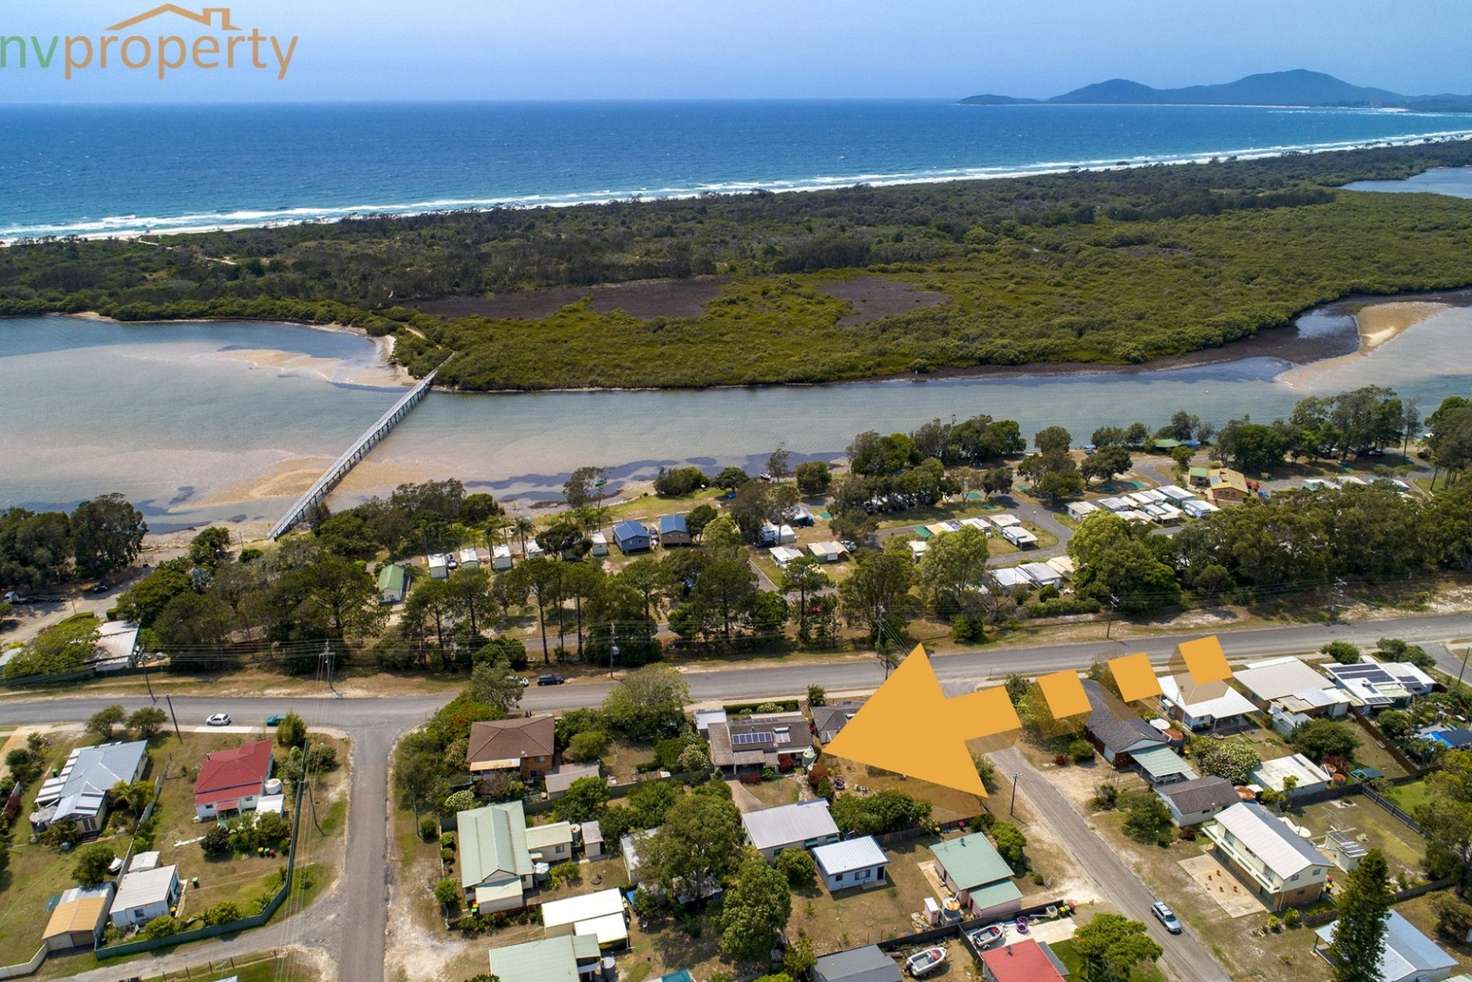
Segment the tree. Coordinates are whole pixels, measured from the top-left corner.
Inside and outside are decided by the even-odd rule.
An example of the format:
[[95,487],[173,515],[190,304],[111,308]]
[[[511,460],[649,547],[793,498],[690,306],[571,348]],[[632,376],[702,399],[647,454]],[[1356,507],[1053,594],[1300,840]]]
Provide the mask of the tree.
[[724,898],[720,919],[721,934],[720,949],[723,956],[737,962],[763,962],[778,940],[778,936],[791,914],[791,897],[784,876],[758,857],[752,857],[742,864],[735,882]]
[[1348,761],[1360,743],[1348,726],[1326,719],[1314,719],[1300,726],[1290,735],[1290,744],[1298,751],[1317,763],[1321,763],[1330,758],[1337,758]]
[[569,743],[564,755],[569,759],[576,762],[598,761],[607,751],[608,745],[608,736],[601,730],[586,730],[575,735]]
[[849,835],[878,835],[918,826],[928,821],[931,813],[931,804],[894,790],[885,790],[862,797],[852,794],[840,794],[832,801],[831,812],[835,823],[842,832]]
[[1014,874],[1019,874],[1027,869],[1028,861],[1025,852],[1027,841],[1024,835],[1016,826],[1003,822],[995,822],[990,830],[990,834],[999,854],[1013,870]]
[[1083,462],[1079,471],[1086,480],[1100,480],[1107,481],[1130,470],[1133,462],[1127,449],[1121,446],[1112,445],[1099,448]]
[[1354,664],[1360,662],[1362,656],[1359,647],[1350,642],[1342,640],[1337,640],[1325,644],[1321,647],[1320,652],[1329,656],[1337,663],[1344,664]]
[[307,738],[307,727],[303,719],[292,710],[283,716],[276,729],[276,738],[278,745],[284,748],[299,747],[305,743]]
[[1004,465],[986,470],[982,476],[982,487],[988,497],[996,495],[1010,493],[1013,485],[1013,471]]
[[574,470],[564,484],[564,498],[571,509],[576,510],[587,506],[601,500],[607,477],[606,469],[601,467],[585,466]]
[[469,690],[476,701],[496,708],[500,714],[509,715],[519,704],[524,693],[524,686],[505,661],[493,663],[480,663],[472,668]]
[[1146,925],[1117,914],[1100,913],[1076,931],[1073,938],[1073,945],[1082,962],[1082,978],[1088,982],[1111,982],[1128,979],[1134,966],[1142,962],[1153,962],[1163,954],[1163,949],[1147,935]]
[[807,688],[807,700],[811,708],[821,707],[826,705],[826,692],[822,685],[815,683],[810,683]]
[[816,882],[817,868],[814,858],[805,848],[786,848],[779,852],[775,861],[776,868],[785,878],[790,887],[795,888],[811,886]]
[[1238,420],[1227,423],[1218,437],[1217,446],[1224,458],[1245,473],[1258,473],[1272,470],[1281,466],[1290,445],[1289,439],[1282,428]]
[[707,526],[719,516],[719,512],[711,505],[702,503],[691,510],[686,517],[687,527],[693,539],[700,541]]
[[577,822],[585,822],[595,819],[608,799],[608,789],[602,778],[595,776],[588,776],[574,780],[563,795],[556,799],[553,808],[554,813],[560,821]]
[[852,575],[839,586],[839,594],[845,619],[851,624],[865,627],[872,641],[879,641],[882,635],[891,640],[900,636],[908,609],[908,594],[914,578],[914,565],[907,555],[887,550],[882,552],[864,552],[857,558]]
[[1262,761],[1256,750],[1245,740],[1235,738],[1224,740],[1211,739],[1199,741],[1193,745],[1200,748],[1197,753],[1198,764],[1207,775],[1220,777],[1238,785],[1246,783],[1252,771],[1260,765]]
[[1144,533],[1138,531],[1117,515],[1102,511],[1086,516],[1069,542],[1068,550],[1076,565],[1075,589],[1078,595],[1113,604],[1126,613],[1139,613],[1174,605],[1180,601],[1180,587],[1173,568],[1162,561]]
[[1045,454],[1061,452],[1066,453],[1071,445],[1071,435],[1067,429],[1057,425],[1044,428],[1035,434],[1034,443],[1038,450]]
[[109,872],[109,868],[117,856],[109,843],[97,842],[84,847],[77,851],[77,858],[72,871],[74,878],[78,884],[84,887],[92,887],[100,884]]
[[1438,893],[1432,901],[1433,908],[1437,915],[1437,932],[1444,939],[1456,945],[1463,945],[1472,931],[1472,906],[1449,893]]
[[805,497],[815,497],[825,494],[831,485],[832,475],[828,463],[824,461],[804,461],[795,467],[795,477],[798,490]]
[[770,454],[767,461],[767,475],[775,481],[784,479],[791,474],[790,460],[791,452],[780,446]]
[[798,594],[798,638],[805,643],[812,641],[810,626],[810,599],[832,585],[832,581],[813,556],[804,556],[786,565],[780,586],[784,594]]
[[637,846],[641,881],[653,884],[670,896],[677,896],[685,889],[697,890],[704,885],[723,881],[735,871],[743,854],[744,842],[739,813],[728,798],[696,793],[681,797],[670,808],[657,832],[639,841]]
[[381,603],[375,580],[361,563],[331,554],[324,554],[302,569],[299,574],[305,586],[304,608],[324,617],[334,639],[343,639],[350,636],[371,636],[381,628],[388,614]]
[[785,950],[783,956],[783,967],[786,974],[793,980],[806,979],[816,964],[817,959],[812,942],[804,930],[800,929],[798,936]]
[[194,565],[212,569],[228,557],[231,541],[229,531],[223,527],[211,526],[198,533],[190,542],[189,556]]
[[164,710],[150,706],[140,708],[129,715],[126,721],[126,726],[141,739],[147,740],[156,735],[163,727],[168,719]]
[[90,717],[86,725],[88,731],[94,734],[103,741],[111,740],[116,727],[123,724],[126,718],[126,712],[121,705],[115,704],[104,708]]
[[1175,828],[1170,812],[1160,797],[1153,793],[1140,793],[1127,796],[1124,805],[1127,817],[1123,827],[1126,834],[1138,841],[1165,846],[1175,839]]
[[1384,954],[1388,919],[1393,899],[1385,856],[1377,849],[1371,849],[1360,861],[1336,896],[1337,919],[1329,952],[1335,967],[1335,982],[1379,982],[1380,964]]
[[207,857],[218,858],[230,856],[234,851],[228,827],[216,821],[205,834],[201,840],[201,849]]
[[688,687],[678,671],[670,666],[650,665],[631,673],[612,689],[605,698],[602,707],[611,725],[622,734],[637,740],[650,740],[662,732],[677,730],[683,721],[683,710],[690,697]]
[[733,491],[751,480],[750,476],[739,467],[726,467],[720,471],[712,483],[716,487],[729,491]]
[[1472,751],[1453,750],[1441,755],[1440,768],[1427,778],[1428,800],[1417,809],[1414,817],[1422,825],[1426,843],[1425,863],[1428,873],[1434,877],[1457,876],[1457,893],[1465,898],[1472,887]]
[[141,512],[119,494],[109,494],[81,503],[72,514],[73,550],[78,572],[86,577],[102,576],[131,564],[137,557],[148,528]]
[[458,908],[463,896],[462,891],[457,881],[453,878],[447,877],[438,880],[433,889],[433,894],[435,898],[442,906]]

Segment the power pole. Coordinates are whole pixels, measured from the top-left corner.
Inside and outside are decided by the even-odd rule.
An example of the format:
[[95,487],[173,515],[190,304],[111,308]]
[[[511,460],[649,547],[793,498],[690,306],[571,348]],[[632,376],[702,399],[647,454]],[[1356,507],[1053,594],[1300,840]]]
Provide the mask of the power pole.
[[1462,660],[1462,664],[1458,674],[1457,683],[1458,689],[1462,687],[1463,677],[1466,670],[1469,655],[1472,655],[1472,645],[1469,645],[1464,651]]
[[166,700],[176,734],[176,738],[182,743],[182,736],[171,699],[171,695],[166,694]]
[[1013,785],[1009,808],[1009,817],[1015,816],[1015,804],[1020,776],[1020,773],[1015,773],[1012,775]]
[[143,673],[151,702],[156,704],[157,699],[151,687],[151,683],[147,666],[146,663],[143,667]]

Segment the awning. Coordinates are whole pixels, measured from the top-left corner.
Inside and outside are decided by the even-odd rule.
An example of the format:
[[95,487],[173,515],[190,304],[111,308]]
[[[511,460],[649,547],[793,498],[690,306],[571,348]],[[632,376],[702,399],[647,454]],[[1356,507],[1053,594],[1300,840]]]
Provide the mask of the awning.
[[1198,776],[1184,759],[1168,747],[1158,747],[1131,753],[1131,757],[1139,764],[1151,781],[1155,781],[1175,775],[1184,775],[1188,780]]

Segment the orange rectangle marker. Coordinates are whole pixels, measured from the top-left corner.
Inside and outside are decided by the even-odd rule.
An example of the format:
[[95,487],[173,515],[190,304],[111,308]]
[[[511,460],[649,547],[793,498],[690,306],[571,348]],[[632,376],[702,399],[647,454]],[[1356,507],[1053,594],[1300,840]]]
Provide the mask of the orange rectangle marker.
[[1227,680],[1233,676],[1218,637],[1214,635],[1179,644],[1177,650],[1184,661],[1194,683],[1200,685]]
[[1076,671],[1064,670],[1039,677],[1036,681],[1054,718],[1059,720],[1090,713],[1091,707]]
[[1162,691],[1159,682],[1149,661],[1148,655],[1142,652],[1112,659],[1107,663],[1119,688],[1121,698],[1128,703],[1161,695]]

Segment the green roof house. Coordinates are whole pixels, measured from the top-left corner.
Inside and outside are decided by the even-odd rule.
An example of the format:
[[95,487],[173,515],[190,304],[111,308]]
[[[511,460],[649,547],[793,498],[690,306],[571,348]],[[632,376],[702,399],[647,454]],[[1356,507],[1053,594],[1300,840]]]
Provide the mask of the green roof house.
[[397,604],[403,602],[408,586],[408,574],[405,567],[396,563],[390,563],[381,567],[378,574],[377,582],[381,604]]
[[948,888],[955,891],[962,905],[969,908],[972,917],[1002,917],[1017,913],[1021,907],[1021,892],[1012,881],[1013,872],[984,833],[976,833],[934,844],[930,848],[938,872]]
[[527,842],[527,829],[522,804],[519,800],[460,812],[456,816],[460,877],[467,901],[476,905],[481,914],[525,907],[524,892],[533,887],[533,866]]
[[600,950],[596,936],[568,934],[525,943],[490,949],[489,955],[490,973],[501,982],[586,982],[596,976],[600,960]]

